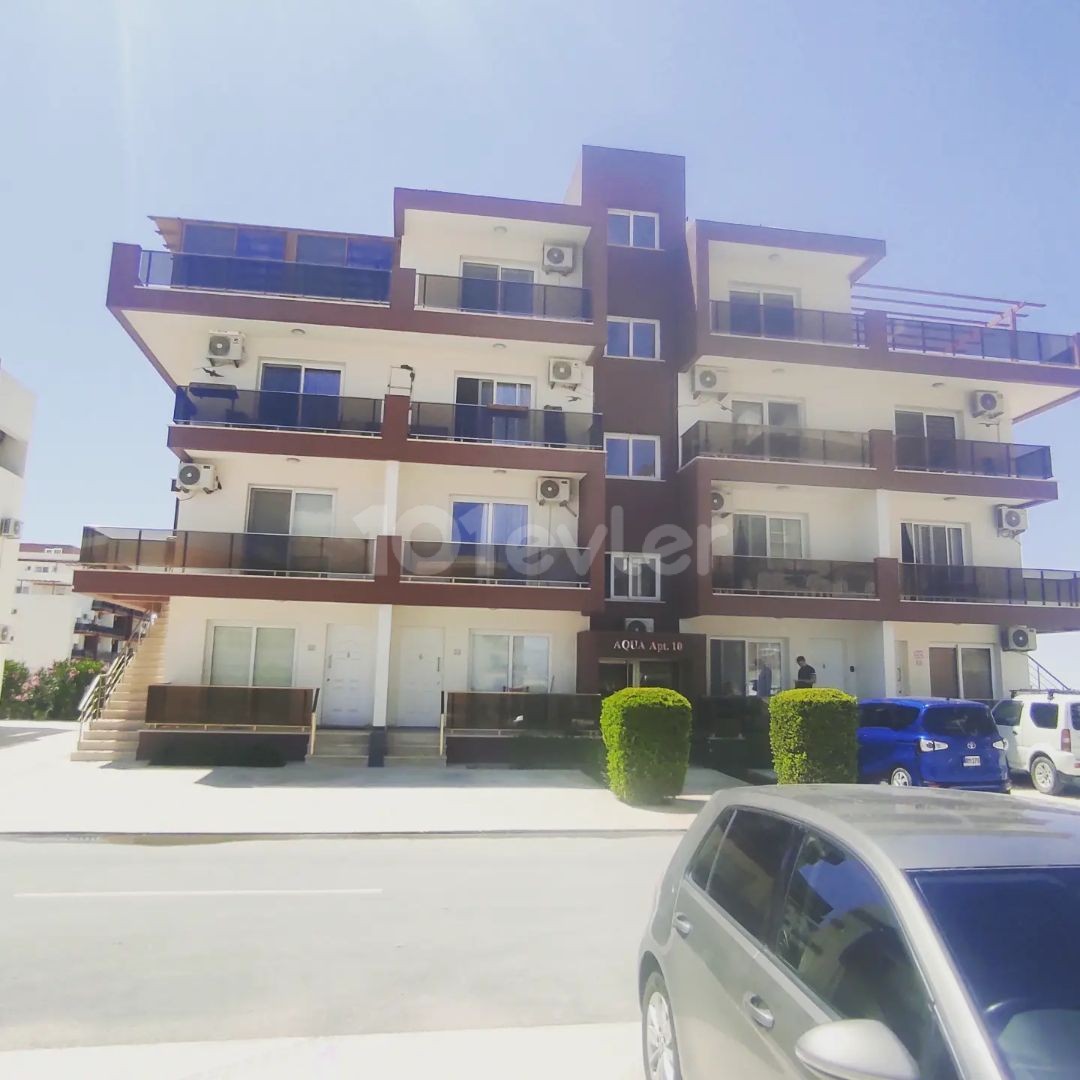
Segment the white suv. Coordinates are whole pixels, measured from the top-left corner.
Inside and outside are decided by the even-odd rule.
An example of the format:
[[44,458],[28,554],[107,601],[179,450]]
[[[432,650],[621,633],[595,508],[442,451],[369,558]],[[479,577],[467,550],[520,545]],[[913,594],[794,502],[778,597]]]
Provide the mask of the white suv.
[[1007,759],[1011,771],[1028,773],[1035,789],[1044,794],[1060,794],[1068,778],[1080,776],[1080,691],[1016,691],[1011,699],[1000,701],[991,709],[994,719],[1007,744]]

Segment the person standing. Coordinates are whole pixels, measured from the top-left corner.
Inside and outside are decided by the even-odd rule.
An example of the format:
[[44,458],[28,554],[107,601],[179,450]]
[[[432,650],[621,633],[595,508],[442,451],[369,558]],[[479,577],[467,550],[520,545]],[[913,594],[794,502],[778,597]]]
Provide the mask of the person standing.
[[766,660],[762,660],[759,669],[755,684],[756,694],[760,697],[770,697],[772,693],[773,671]]
[[812,688],[816,685],[817,676],[816,669],[807,662],[805,656],[798,656],[795,661],[799,665],[797,671],[795,684],[795,688]]

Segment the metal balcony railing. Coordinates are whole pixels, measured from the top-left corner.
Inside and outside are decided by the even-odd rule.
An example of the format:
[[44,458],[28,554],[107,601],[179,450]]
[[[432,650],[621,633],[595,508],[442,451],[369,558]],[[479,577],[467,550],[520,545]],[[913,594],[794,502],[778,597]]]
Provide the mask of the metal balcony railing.
[[897,435],[895,439],[897,468],[905,470],[1038,479],[1048,479],[1053,477],[1050,448],[1045,446]]
[[713,556],[713,592],[787,596],[871,598],[877,596],[874,564],[847,561],[773,558],[753,556]]
[[772,338],[855,346],[865,344],[860,318],[852,313],[834,312],[717,300],[710,301],[711,333],[716,334]]
[[411,406],[409,436],[415,438],[582,449],[603,449],[602,421],[599,414],[567,412],[553,409],[538,410],[513,406],[415,402]]
[[387,270],[304,263],[277,260],[163,251],[141,251],[138,282],[145,286],[197,289],[354,301],[385,304],[389,302],[391,272]]
[[935,321],[890,317],[886,322],[888,349],[998,359],[1010,359],[1042,363],[1075,366],[1077,361],[1072,338],[1068,335],[1009,329],[1005,327],[986,327]]
[[74,623],[74,633],[81,634],[122,637],[127,635],[127,628],[108,625],[91,620],[77,619]]
[[466,312],[586,322],[592,321],[591,293],[588,289],[572,286],[554,285],[429,274],[417,274],[417,307]]
[[195,384],[176,388],[173,423],[184,424],[308,431],[334,433],[378,435],[381,429],[382,400],[321,394],[307,394],[260,390],[249,390],[215,384]]
[[1072,607],[1080,607],[1080,574],[1076,571],[1005,567],[967,566],[950,566],[904,563],[901,567],[901,591],[904,598],[910,600]]
[[590,552],[586,549],[497,544],[476,544],[447,541],[405,541],[402,546],[402,579],[463,583],[586,588],[589,584]]
[[699,421],[682,435],[682,460],[684,464],[699,456],[866,467],[870,465],[869,436],[865,433],[763,426],[723,422]]
[[227,574],[232,573],[321,577],[369,577],[373,571],[374,540],[362,538],[326,537],[249,533],[88,527],[83,530],[81,561],[83,566],[96,569]]

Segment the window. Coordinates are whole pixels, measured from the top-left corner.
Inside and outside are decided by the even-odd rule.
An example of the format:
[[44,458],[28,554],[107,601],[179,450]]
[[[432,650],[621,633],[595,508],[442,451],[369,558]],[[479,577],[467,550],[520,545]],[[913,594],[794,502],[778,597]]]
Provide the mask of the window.
[[873,1019],[882,1022],[897,1036],[921,1066],[921,1075],[931,1078],[953,1075],[922,979],[912,959],[885,894],[865,866],[838,847],[811,834],[804,839],[793,870],[783,907],[775,948],[776,955],[806,987],[844,1019]]
[[613,317],[607,321],[607,336],[606,355],[619,358],[659,359],[659,322],[655,320],[647,320]]
[[800,424],[800,411],[799,404],[795,402],[770,400],[762,401],[731,400],[731,423],[745,425],[791,428],[798,428]]
[[295,648],[295,630],[288,628],[233,626],[213,626],[212,635],[209,680],[211,685],[256,686],[291,686]]
[[954,471],[958,468],[957,417],[951,414],[933,414],[915,410],[897,409],[895,413],[895,430],[898,437],[896,445],[897,465],[904,469],[926,469],[936,471]]
[[777,882],[787,850],[797,835],[797,829],[792,823],[763,813],[737,809],[721,841],[705,887],[710,898],[754,937],[761,938],[766,926]]
[[256,229],[238,228],[236,236],[236,253],[239,257],[282,261],[285,256],[286,233],[265,229]]
[[534,272],[530,269],[514,268],[475,262],[462,262],[461,305],[462,310],[485,312],[498,312],[512,314],[533,314],[534,308],[533,284]]
[[930,682],[931,695],[937,697],[956,698],[960,697],[987,700],[994,698],[993,681],[992,651],[989,647],[977,646],[931,646],[929,650]]
[[942,439],[955,440],[957,436],[957,423],[956,416],[952,414],[935,414],[914,410],[906,410],[896,409],[894,414],[896,435],[933,439]]
[[533,386],[529,383],[496,377],[475,377],[459,376],[456,381],[456,403],[461,404],[497,405],[504,406],[531,407]]
[[278,489],[252,488],[249,493],[247,532],[278,535],[319,536],[331,536],[333,529],[333,496],[328,493]]
[[340,394],[342,373],[341,369],[309,366],[302,364],[291,365],[281,364],[264,364],[261,370],[260,381],[260,389],[264,391],[275,391],[285,393],[297,393],[335,396]]
[[616,599],[660,599],[660,556],[652,554],[614,554],[610,555],[609,598]]
[[1052,730],[1058,728],[1059,706],[1055,703],[1041,703],[1037,702],[1030,705],[1029,715],[1034,726],[1039,728]]
[[658,479],[660,474],[659,463],[660,441],[658,436],[639,436],[620,434],[605,434],[606,476],[611,477],[642,479]]
[[996,724],[1003,726],[1016,726],[1020,721],[1022,706],[1022,702],[1015,699],[1009,699],[997,703],[991,711]]
[[657,213],[620,210],[608,210],[608,245],[654,249],[658,248],[658,217]]
[[918,707],[891,703],[863,703],[858,706],[858,724],[859,728],[874,727],[895,730],[903,730],[911,726],[921,713]]
[[480,692],[496,692],[517,691],[546,692],[550,691],[550,640],[547,636],[526,634],[474,632],[471,637],[470,650],[470,690]]
[[714,638],[710,640],[710,695],[715,696],[745,696],[749,694],[766,697],[784,688],[783,644],[779,641]]
[[389,244],[375,241],[322,234],[302,234],[297,235],[296,261],[303,263],[354,267],[359,268],[389,270],[392,264],[392,250]]
[[528,506],[524,504],[474,501],[455,499],[452,504],[452,541],[456,543],[505,545],[524,543],[528,527]]
[[236,243],[236,232],[235,227],[189,223],[183,226],[182,248],[184,252],[198,254],[230,256],[235,255]]
[[721,813],[691,861],[689,871],[690,878],[703,890],[707,890],[709,878],[720,846],[735,809],[729,808]]
[[780,517],[767,514],[734,514],[734,555],[741,556],[798,559],[804,557],[803,524],[802,519]]
[[778,337],[795,337],[795,294],[743,288],[730,290],[730,321],[731,333],[753,336]]
[[901,557],[903,562],[934,565],[961,566],[965,565],[963,527],[958,525],[945,525],[902,522],[901,527]]

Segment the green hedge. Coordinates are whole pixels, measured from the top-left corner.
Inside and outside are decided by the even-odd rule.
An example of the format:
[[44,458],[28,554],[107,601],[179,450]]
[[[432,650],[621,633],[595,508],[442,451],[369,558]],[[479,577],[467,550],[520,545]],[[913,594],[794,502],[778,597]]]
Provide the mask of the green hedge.
[[85,659],[60,660],[31,673],[25,665],[11,660],[4,662],[3,682],[0,688],[0,717],[19,719],[58,719],[69,720],[77,718],[79,703],[88,685],[106,666],[102,661]]
[[770,698],[770,737],[777,780],[782,784],[831,782],[832,783],[857,782],[856,698],[835,689],[813,688],[781,692]]
[[660,688],[626,688],[604,699],[601,709],[601,729],[607,753],[607,775],[610,789],[622,801],[636,804],[657,802],[681,793],[688,764],[691,722],[690,702],[678,692]]

